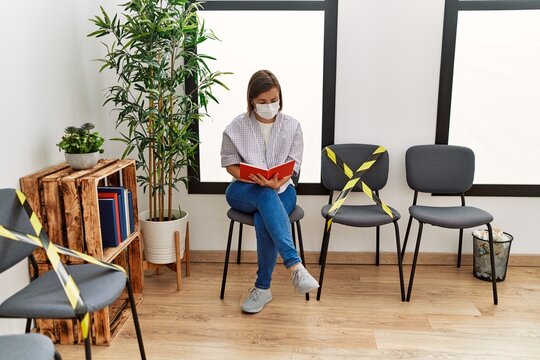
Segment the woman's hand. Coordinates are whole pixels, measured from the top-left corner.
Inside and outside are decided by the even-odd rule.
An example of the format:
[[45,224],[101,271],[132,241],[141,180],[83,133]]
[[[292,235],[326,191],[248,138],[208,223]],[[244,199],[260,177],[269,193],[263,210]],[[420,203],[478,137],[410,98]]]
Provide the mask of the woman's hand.
[[251,174],[250,177],[251,180],[260,186],[269,187],[275,190],[277,190],[285,183],[291,178],[291,176],[287,176],[280,179],[277,178],[279,174],[275,174],[273,178],[269,179],[264,178],[262,175],[258,174]]
[[254,183],[253,181],[245,180],[241,178],[240,177],[240,169],[239,165],[231,165],[226,167],[227,172],[230,174],[239,181],[249,183]]

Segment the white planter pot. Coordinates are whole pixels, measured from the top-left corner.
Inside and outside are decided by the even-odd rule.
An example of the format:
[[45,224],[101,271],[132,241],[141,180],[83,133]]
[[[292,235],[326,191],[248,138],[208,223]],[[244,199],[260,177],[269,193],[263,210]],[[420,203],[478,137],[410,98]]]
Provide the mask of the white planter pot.
[[78,154],[73,154],[65,153],[65,158],[69,165],[74,169],[80,170],[83,169],[87,169],[91,168],[96,165],[99,159],[99,152],[92,153]]
[[[149,221],[150,210],[141,212],[139,215],[141,230],[143,234],[143,244],[145,259],[150,262],[156,264],[168,264],[177,262],[175,252],[176,250],[174,232],[179,230],[180,236],[180,258],[184,258],[185,244],[185,240],[186,226],[188,217],[188,213],[183,210],[181,215],[179,209],[174,209],[172,213],[176,220],[166,221]],[[164,210],[166,215],[168,210]]]

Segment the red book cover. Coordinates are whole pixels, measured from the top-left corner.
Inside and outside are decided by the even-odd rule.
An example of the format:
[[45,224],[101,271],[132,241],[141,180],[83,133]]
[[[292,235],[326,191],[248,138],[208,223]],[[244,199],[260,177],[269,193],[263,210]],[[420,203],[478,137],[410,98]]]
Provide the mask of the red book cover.
[[240,178],[246,180],[252,181],[249,177],[250,174],[260,174],[267,179],[272,179],[277,172],[278,174],[278,179],[280,179],[287,176],[292,175],[294,168],[295,163],[294,159],[269,169],[262,168],[251,165],[244,163],[240,163]]
[[117,229],[118,237],[119,241],[123,241],[122,240],[120,225],[120,215],[119,208],[118,195],[115,193],[99,193],[98,191],[98,198],[113,198],[116,205],[116,217]]

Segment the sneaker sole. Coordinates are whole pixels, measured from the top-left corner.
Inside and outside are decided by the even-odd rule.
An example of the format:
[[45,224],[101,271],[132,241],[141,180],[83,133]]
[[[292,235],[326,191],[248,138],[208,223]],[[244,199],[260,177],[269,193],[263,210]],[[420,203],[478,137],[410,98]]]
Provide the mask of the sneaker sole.
[[265,303],[260,307],[255,309],[244,309],[243,307],[241,308],[242,312],[250,314],[253,314],[261,312],[264,308],[266,304],[267,304],[273,300],[273,297],[272,297]]

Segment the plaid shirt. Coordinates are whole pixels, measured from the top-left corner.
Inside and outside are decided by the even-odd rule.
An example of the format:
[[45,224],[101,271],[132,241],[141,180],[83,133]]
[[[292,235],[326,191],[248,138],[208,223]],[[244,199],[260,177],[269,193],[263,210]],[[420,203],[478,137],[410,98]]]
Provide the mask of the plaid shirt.
[[[279,165],[292,159],[296,161],[294,170],[297,175],[300,170],[303,153],[303,135],[300,124],[297,120],[280,112],[277,115],[271,131],[269,141],[265,144],[264,138],[254,114],[250,116],[246,113],[237,116],[224,130],[221,151],[221,163],[222,167],[239,164],[241,162],[260,167],[269,168]],[[293,182],[289,181],[279,189],[279,193],[285,190],[288,184]]]

